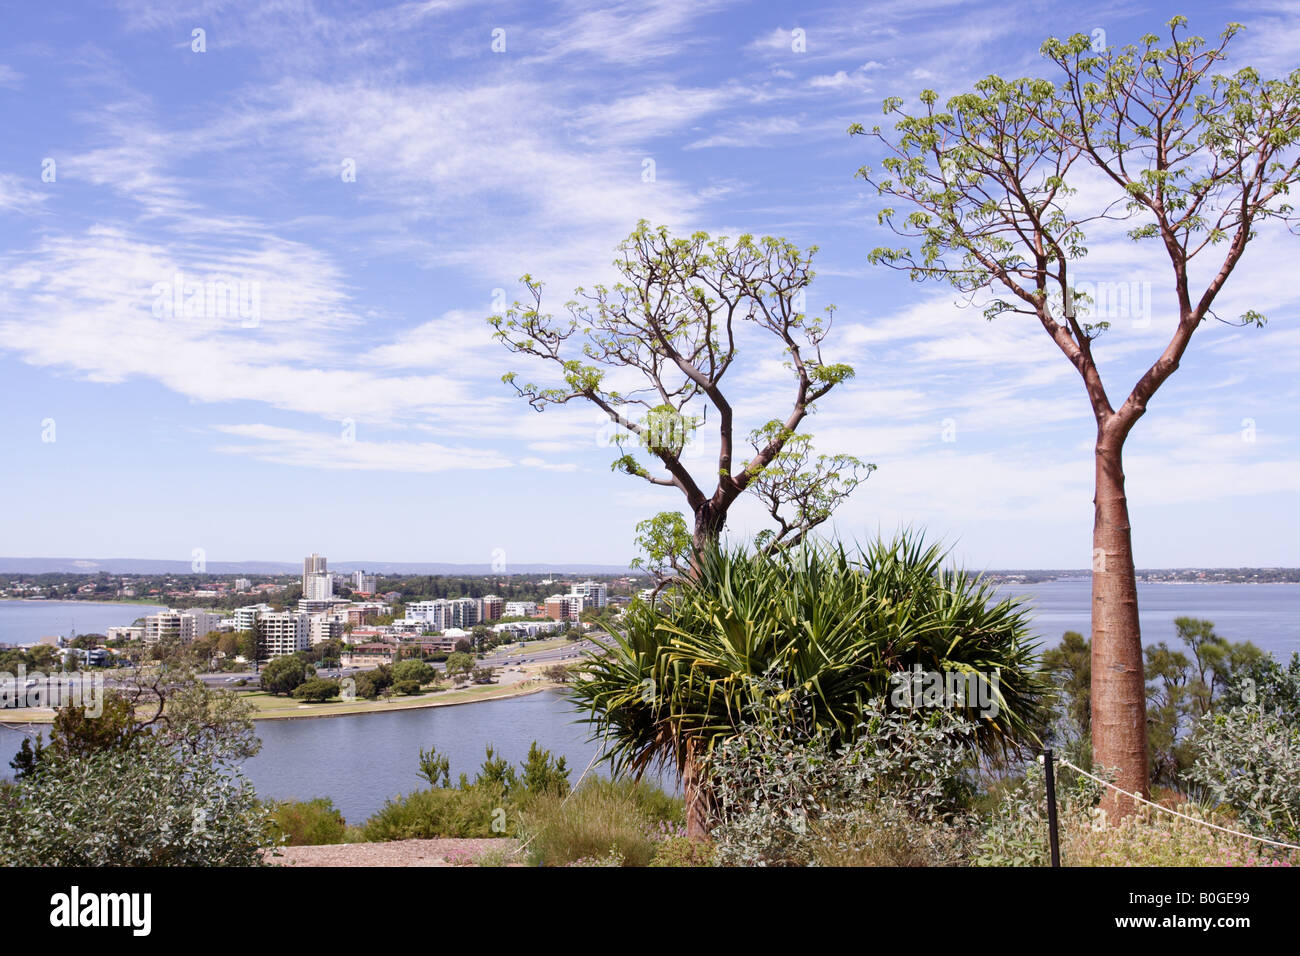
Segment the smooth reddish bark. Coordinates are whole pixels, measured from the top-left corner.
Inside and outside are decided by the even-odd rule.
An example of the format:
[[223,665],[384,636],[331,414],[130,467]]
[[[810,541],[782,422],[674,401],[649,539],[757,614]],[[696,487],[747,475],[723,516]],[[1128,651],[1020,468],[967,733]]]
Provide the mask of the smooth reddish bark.
[[[1122,440],[1108,435],[1103,430],[1096,447],[1095,519],[1093,531],[1091,717],[1094,766],[1116,771],[1116,787],[1149,797],[1149,761],[1146,737],[1146,689],[1133,552],[1122,460]],[[1101,806],[1113,820],[1133,811],[1135,801],[1106,789]]]

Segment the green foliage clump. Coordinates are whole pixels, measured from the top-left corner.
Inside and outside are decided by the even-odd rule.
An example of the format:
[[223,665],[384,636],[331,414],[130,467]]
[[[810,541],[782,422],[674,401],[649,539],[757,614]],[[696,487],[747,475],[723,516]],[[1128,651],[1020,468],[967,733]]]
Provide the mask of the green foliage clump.
[[1283,710],[1246,705],[1207,715],[1200,721],[1192,741],[1196,761],[1186,776],[1191,783],[1201,786],[1216,804],[1230,808],[1248,829],[1260,836],[1294,844],[1300,843],[1300,723],[1287,721]]
[[657,868],[680,867],[707,867],[716,865],[716,852],[714,844],[709,841],[693,840],[682,835],[674,835],[660,841],[648,866]]
[[[974,849],[973,863],[983,866],[1050,866],[1049,831],[1046,810],[1045,771],[1041,765],[1032,762],[1026,768],[1024,776],[1002,788],[1000,798],[987,816]],[[1097,821],[1095,809],[1100,801],[1102,786],[1089,779],[1062,768],[1057,779],[1058,817],[1059,833],[1090,829]]]
[[437,675],[436,669],[431,665],[420,660],[412,659],[406,659],[391,666],[391,674],[395,683],[414,681],[418,686],[434,682]]
[[42,759],[37,775],[22,784],[17,808],[4,811],[8,820],[0,827],[9,837],[0,847],[0,865],[33,866],[258,866],[266,825],[266,812],[236,765],[215,753],[196,756],[154,734],[141,735],[129,748],[108,749],[88,754],[55,753]]
[[883,700],[871,703],[863,713],[863,723],[849,744],[837,744],[828,728],[815,726],[812,705],[799,697],[786,703],[774,695],[766,704],[752,708],[739,732],[716,748],[708,764],[718,825],[710,832],[723,865],[937,865],[957,861],[969,830],[965,811],[971,791],[964,774],[972,762],[970,722],[947,711],[886,711]]
[[381,665],[374,669],[357,673],[354,678],[354,687],[356,696],[365,699],[376,699],[394,683],[392,668],[388,665]]
[[19,752],[24,775],[0,799],[0,865],[115,866],[156,866],[255,865],[261,862],[268,814],[240,770],[240,763],[259,750],[249,703],[230,691],[210,689],[178,660],[165,660],[160,667],[135,675],[136,684],[106,694],[103,711],[97,716],[70,705],[57,712],[48,746]]
[[366,841],[375,842],[421,838],[485,838],[506,836],[505,828],[508,820],[504,813],[504,793],[497,788],[483,787],[423,789],[391,799],[365,823],[362,829]]
[[485,838],[510,836],[516,829],[520,812],[538,798],[561,797],[568,792],[568,771],[565,757],[556,757],[533,741],[524,762],[516,768],[488,745],[483,763],[473,781],[462,773],[457,786],[451,786],[450,759],[433,748],[420,751],[419,772],[430,784],[429,788],[389,800],[363,827],[366,841],[380,841],[415,838]]
[[813,726],[826,729],[833,743],[849,742],[858,731],[868,702],[889,695],[899,675],[919,665],[924,671],[977,675],[997,706],[988,712],[967,706],[959,710],[972,724],[972,739],[988,752],[1036,740],[1034,728],[1049,685],[1038,668],[1025,609],[1014,600],[998,600],[991,584],[944,568],[945,552],[909,535],[851,555],[843,549],[812,546],[769,554],[708,548],[697,555],[697,573],[682,580],[653,606],[635,601],[608,654],[592,659],[570,694],[586,712],[616,771],[637,774],[662,761],[681,771],[735,733],[746,709],[776,688],[777,696],[806,691]]
[[301,658],[296,655],[275,658],[263,668],[260,678],[261,687],[268,693],[281,696],[288,695],[315,674],[315,670]]
[[346,824],[342,815],[329,798],[317,798],[307,801],[278,801],[271,804],[269,825],[270,841],[273,845],[302,846],[337,844],[345,842]]
[[325,702],[340,695],[340,685],[338,681],[319,678],[313,678],[301,684],[292,691],[292,696],[297,699],[313,702]]
[[647,783],[629,780],[613,781],[598,777],[589,777],[566,799],[556,792],[533,800],[523,814],[521,833],[527,838],[531,862],[543,866],[592,865],[649,866],[663,842],[660,835],[664,823],[679,825],[683,822],[683,804]]

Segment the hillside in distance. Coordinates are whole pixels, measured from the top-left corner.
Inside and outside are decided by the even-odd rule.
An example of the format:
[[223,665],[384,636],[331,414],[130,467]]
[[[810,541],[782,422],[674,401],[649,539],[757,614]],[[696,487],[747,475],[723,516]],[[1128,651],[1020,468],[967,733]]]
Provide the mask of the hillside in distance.
[[[627,566],[572,563],[523,563],[494,568],[490,563],[462,564],[439,562],[331,562],[329,570],[344,573],[360,570],[387,575],[427,575],[454,574],[465,575],[558,573],[569,574],[625,575],[631,572]],[[33,574],[54,573],[77,574],[166,574],[189,575],[195,573],[190,561],[178,560],[120,558],[94,559],[23,557],[0,557],[0,574]],[[302,564],[297,562],[253,561],[229,562],[207,561],[205,572],[212,575],[252,574],[263,575],[296,575],[302,573]]]

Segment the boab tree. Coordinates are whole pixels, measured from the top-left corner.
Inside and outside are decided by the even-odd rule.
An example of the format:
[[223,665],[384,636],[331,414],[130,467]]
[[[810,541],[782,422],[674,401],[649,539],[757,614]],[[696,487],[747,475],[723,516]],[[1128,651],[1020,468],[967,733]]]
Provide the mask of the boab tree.
[[[1186,34],[1184,17],[1168,22],[1168,39],[1146,34],[1137,45],[1099,51],[1085,35],[1046,41],[1041,52],[1058,68],[1060,81],[987,77],[940,108],[934,91],[922,92],[920,108],[909,114],[897,98],[885,101],[884,111],[897,117],[893,135],[870,131],[887,148],[879,174],[864,168],[859,175],[910,210],[901,220],[893,208],[882,209],[879,220],[917,247],[874,249],[872,261],[908,271],[914,280],[942,279],[972,297],[996,295],[984,315],[1019,314],[1034,317],[1081,376],[1096,424],[1092,612],[1092,724],[1094,763],[1118,769],[1118,785],[1129,792],[1148,793],[1144,674],[1129,518],[1122,461],[1125,441],[1160,386],[1173,374],[1198,327],[1216,315],[1211,309],[1260,226],[1272,220],[1294,227],[1294,211],[1284,200],[1300,169],[1300,71],[1265,81],[1250,67],[1226,75],[1215,72],[1239,26],[1229,24],[1215,45]],[[1086,255],[1085,227],[1121,219],[1131,240],[1154,243],[1168,258],[1172,281],[1167,302],[1177,318],[1164,348],[1116,407],[1094,358],[1093,343],[1110,323],[1086,320],[1074,265]],[[1105,804],[1114,812],[1127,813],[1132,802],[1112,795]],[[1261,325],[1265,318],[1250,310],[1236,322]],[[1086,200],[1077,191],[1085,176],[1090,182]],[[1097,179],[1111,192],[1096,200]]]
[[[697,549],[721,535],[730,505],[757,480],[765,491],[797,490],[804,500],[785,498],[794,513],[787,519],[791,528],[806,530],[842,498],[844,477],[840,472],[809,475],[789,486],[776,484],[773,471],[809,462],[806,440],[790,445],[815,402],[854,374],[851,366],[825,362],[821,347],[831,327],[832,307],[823,317],[806,315],[804,305],[815,247],[803,252],[785,239],[742,235],[733,243],[698,231],[687,238],[673,238],[665,227],[651,228],[644,220],[620,246],[615,266],[623,279],[610,287],[579,288],[560,319],[541,311],[542,283],[525,274],[521,280],[532,299],[489,318],[497,337],[510,351],[547,360],[559,371],[562,385],[521,384],[513,371],[503,377],[537,410],[581,400],[593,405],[621,430],[614,438],[621,452],[612,467],[658,486],[678,488],[693,516],[691,545]],[[789,413],[752,432],[753,453],[738,464],[735,410],[722,385],[737,358],[739,340],[749,332],[767,335],[784,356],[793,382]],[[683,459],[688,444],[703,424],[710,406],[714,410],[718,441],[717,462],[706,479],[692,474]],[[852,467],[842,456],[820,459],[821,465]],[[649,459],[649,466],[626,448],[635,442]],[[699,407],[706,412],[698,421],[691,411]],[[633,386],[619,391],[613,381]]]

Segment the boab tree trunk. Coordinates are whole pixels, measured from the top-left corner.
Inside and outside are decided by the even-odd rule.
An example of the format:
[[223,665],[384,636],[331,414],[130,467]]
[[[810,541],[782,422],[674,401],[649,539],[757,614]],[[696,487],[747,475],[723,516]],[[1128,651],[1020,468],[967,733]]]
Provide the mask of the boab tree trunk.
[[[1146,739],[1145,684],[1134,561],[1122,458],[1122,437],[1114,436],[1103,426],[1099,430],[1095,454],[1096,475],[1093,541],[1091,629],[1092,633],[1091,718],[1094,764],[1117,771],[1116,785],[1126,791],[1146,795],[1149,773]],[[1134,801],[1107,789],[1101,805],[1112,819],[1132,812]]]

